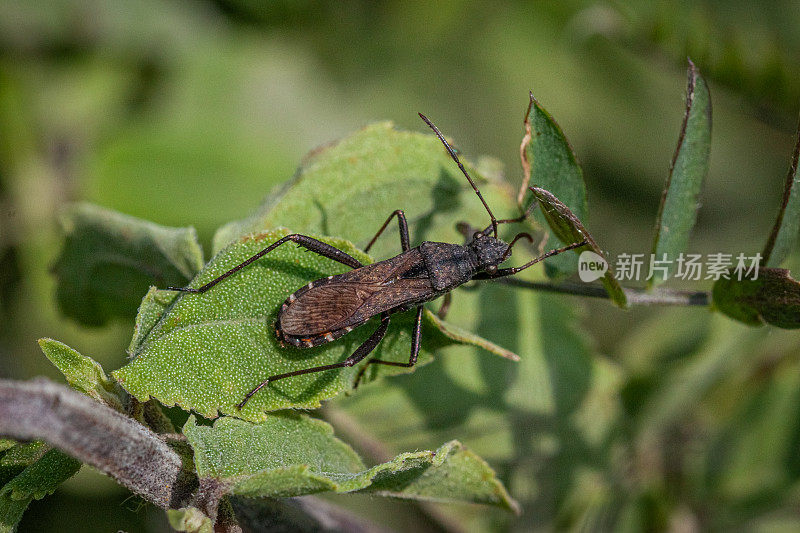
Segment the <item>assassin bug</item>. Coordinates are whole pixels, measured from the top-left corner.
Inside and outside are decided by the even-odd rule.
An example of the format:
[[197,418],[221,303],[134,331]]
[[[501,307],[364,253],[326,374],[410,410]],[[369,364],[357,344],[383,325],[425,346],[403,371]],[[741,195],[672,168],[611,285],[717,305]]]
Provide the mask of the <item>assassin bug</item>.
[[513,275],[549,257],[585,245],[584,241],[550,251],[519,267],[498,268],[511,254],[514,244],[521,239],[533,240],[529,233],[519,233],[508,244],[498,238],[499,224],[523,221],[527,213],[516,219],[497,220],[455,152],[435,125],[420,112],[421,117],[437,136],[468,181],[489,215],[491,222],[485,230],[475,232],[465,245],[425,241],[415,248],[410,248],[407,222],[403,210],[396,210],[391,214],[365,248],[366,253],[395,217],[398,221],[402,253],[387,260],[365,265],[346,253],[328,244],[301,234],[287,235],[213,280],[198,288],[167,288],[171,290],[192,293],[202,293],[290,240],[308,250],[353,268],[348,272],[313,281],[290,295],[281,306],[276,323],[278,339],[299,348],[308,348],[334,341],[375,316],[380,315],[380,325],[345,361],[270,376],[247,394],[237,407],[241,409],[253,395],[270,382],[300,375],[356,365],[373,351],[385,335],[392,314],[417,309],[408,363],[370,359],[366,364],[380,364],[410,368],[416,363],[419,351],[423,303],[433,300],[472,280],[488,280]]

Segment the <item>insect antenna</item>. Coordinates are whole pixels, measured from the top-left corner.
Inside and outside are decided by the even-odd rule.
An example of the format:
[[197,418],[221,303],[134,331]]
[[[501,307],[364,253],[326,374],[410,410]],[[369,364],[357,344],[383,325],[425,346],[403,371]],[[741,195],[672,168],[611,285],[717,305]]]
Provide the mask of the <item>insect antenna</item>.
[[439,130],[426,116],[421,113],[417,113],[435,133],[441,142],[442,142],[452,158],[466,177],[487,211],[491,219],[491,225],[495,238],[499,237],[497,229],[498,222],[482,195],[481,193],[452,148]]
[[504,262],[511,254],[512,249],[515,243],[519,240],[523,238],[527,239],[529,243],[533,243],[533,237],[528,233],[524,232],[516,235],[513,239],[509,244],[507,249],[501,258],[500,263]]

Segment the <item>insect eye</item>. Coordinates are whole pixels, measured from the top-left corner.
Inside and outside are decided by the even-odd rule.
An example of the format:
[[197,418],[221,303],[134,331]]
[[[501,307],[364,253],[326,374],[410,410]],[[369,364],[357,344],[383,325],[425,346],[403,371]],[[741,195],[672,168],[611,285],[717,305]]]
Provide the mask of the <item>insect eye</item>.
[[473,239],[478,239],[483,237],[483,233],[479,231],[476,231],[473,235]]
[[486,270],[488,273],[493,274],[497,272],[497,267],[493,265],[491,265],[487,267]]

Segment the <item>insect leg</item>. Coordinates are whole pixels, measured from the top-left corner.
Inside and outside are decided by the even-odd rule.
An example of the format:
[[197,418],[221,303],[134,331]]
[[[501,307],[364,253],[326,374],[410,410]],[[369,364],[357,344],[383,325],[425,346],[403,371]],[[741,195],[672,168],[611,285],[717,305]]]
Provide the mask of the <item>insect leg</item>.
[[420,348],[421,324],[422,320],[423,306],[418,306],[415,324],[412,336],[411,351],[409,361],[405,363],[401,362],[386,361],[377,359],[372,359],[361,369],[354,382],[353,389],[357,388],[363,375],[370,364],[381,364],[400,367],[412,367],[416,364]]
[[521,222],[528,218],[535,207],[537,207],[539,202],[537,201],[533,201],[522,215],[516,218],[499,220],[497,222],[498,224],[511,223],[516,223]]
[[398,220],[401,244],[402,251],[406,251],[410,249],[408,228],[405,216],[403,210],[396,210],[390,215],[363,251],[368,252],[371,247],[386,228],[394,216],[397,216]]
[[229,270],[213,280],[198,288],[182,287],[167,287],[167,290],[172,290],[193,293],[202,293],[209,289],[221,281],[257,260],[270,252],[285,242],[292,241],[300,246],[318,254],[333,260],[354,268],[358,268],[364,265],[348,254],[328,244],[313,238],[299,234],[290,234],[280,239],[238,265]]
[[552,250],[519,267],[499,269],[493,274],[482,272],[473,276],[472,280],[481,280],[498,278],[515,274],[541,261],[558,254],[586,245],[587,241],[585,240],[580,242],[571,244],[561,248]]
[[445,319],[451,305],[452,299],[452,293],[448,292],[449,293],[445,293],[442,304],[437,313],[436,312],[437,317],[441,319]]
[[248,393],[243,400],[237,406],[238,409],[242,409],[249,399],[262,388],[271,382],[286,378],[310,373],[314,373],[333,369],[353,366],[359,362],[372,352],[380,342],[386,333],[390,319],[388,313],[381,314],[381,323],[371,336],[358,347],[347,359],[342,362],[299,370],[282,374],[271,376]]

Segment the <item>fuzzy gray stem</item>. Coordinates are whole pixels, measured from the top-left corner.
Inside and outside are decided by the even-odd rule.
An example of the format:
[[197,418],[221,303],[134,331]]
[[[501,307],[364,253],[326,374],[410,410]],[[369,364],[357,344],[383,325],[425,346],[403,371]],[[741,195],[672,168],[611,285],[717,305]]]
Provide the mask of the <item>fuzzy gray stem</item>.
[[[623,288],[629,305],[664,305],[687,306],[708,306],[710,302],[710,294],[702,291],[684,291],[665,289],[657,289],[651,292],[628,288]],[[498,279],[499,282],[514,286],[540,291],[557,293],[596,298],[609,298],[608,294],[602,286],[597,285],[570,283],[566,282],[557,284],[542,282],[534,282],[510,277]]]
[[184,472],[180,456],[154,433],[139,423],[73,390],[44,379],[22,382],[0,379],[0,435],[23,440],[41,439],[71,456],[102,471],[147,500],[165,509],[179,507],[187,501],[196,485],[194,477]]

